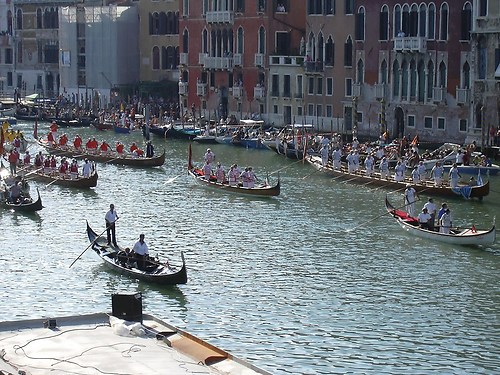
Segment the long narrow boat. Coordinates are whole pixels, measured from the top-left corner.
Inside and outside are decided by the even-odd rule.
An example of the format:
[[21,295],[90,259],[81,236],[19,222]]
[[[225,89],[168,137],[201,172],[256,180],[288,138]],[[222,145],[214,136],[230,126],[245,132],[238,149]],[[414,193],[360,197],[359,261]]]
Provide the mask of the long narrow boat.
[[374,172],[371,176],[367,176],[363,170],[356,173],[349,173],[346,166],[342,165],[341,169],[334,169],[331,164],[323,166],[321,161],[321,157],[314,155],[310,155],[305,158],[311,165],[319,171],[323,172],[336,178],[336,179],[364,185],[378,186],[393,190],[404,190],[407,184],[411,184],[418,193],[424,193],[430,195],[452,197],[476,198],[481,199],[489,194],[490,186],[489,180],[485,183],[473,186],[465,185],[461,185],[457,188],[453,188],[444,185],[436,187],[433,181],[427,181],[415,184],[409,177],[404,180],[399,182],[391,178],[387,179],[382,179],[379,172]]
[[62,156],[70,158],[83,159],[87,159],[91,161],[108,164],[122,165],[140,167],[154,167],[163,165],[165,161],[165,150],[159,155],[151,158],[145,157],[137,157],[127,154],[120,155],[115,152],[111,152],[107,154],[94,153],[89,153],[84,150],[77,150],[73,148],[63,149],[49,145],[45,141],[37,140],[37,143],[44,148],[49,153],[53,155]]
[[22,212],[34,212],[42,210],[43,206],[39,190],[37,188],[37,194],[38,196],[36,202],[31,198],[24,198],[20,203],[14,203],[6,201],[0,201],[0,205],[4,208]]
[[183,284],[187,283],[187,272],[185,262],[184,255],[181,251],[182,265],[180,269],[173,269],[168,263],[161,263],[155,260],[147,260],[145,269],[141,270],[132,262],[124,262],[124,249],[107,246],[104,238],[99,237],[87,221],[87,234],[93,250],[101,259],[108,268],[125,275],[144,281],[165,285]]
[[25,173],[26,178],[41,182],[52,185],[57,185],[67,187],[85,189],[92,188],[97,186],[98,174],[95,169],[89,177],[84,177],[81,175],[75,178],[71,178],[69,175],[65,176],[61,176],[58,172],[50,173],[44,173],[43,169],[32,166],[33,167],[25,169],[26,175]]
[[391,214],[401,227],[409,233],[419,237],[452,244],[461,245],[487,245],[495,242],[496,234],[495,222],[490,230],[482,230],[476,229],[474,225],[470,228],[451,228],[450,233],[448,234],[422,228],[420,226],[417,218],[409,216],[405,211],[396,208],[391,204],[386,195],[385,202],[386,210]]
[[280,180],[279,176],[275,185],[270,185],[267,180],[261,184],[252,188],[244,187],[240,184],[232,187],[227,180],[222,183],[217,182],[216,176],[212,175],[210,179],[206,179],[202,170],[193,166],[192,161],[191,146],[190,144],[189,151],[188,170],[188,174],[194,178],[199,184],[220,190],[231,193],[263,197],[272,197],[280,195]]

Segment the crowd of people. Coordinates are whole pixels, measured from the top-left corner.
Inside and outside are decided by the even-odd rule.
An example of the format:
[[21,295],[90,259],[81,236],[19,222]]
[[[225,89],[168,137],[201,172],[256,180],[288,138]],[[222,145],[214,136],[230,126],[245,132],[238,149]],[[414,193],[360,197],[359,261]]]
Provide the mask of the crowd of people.
[[215,162],[215,153],[208,147],[203,157],[204,161],[204,165],[202,169],[203,177],[208,180],[214,178],[218,183],[229,184],[229,186],[241,186],[245,188],[254,188],[258,179],[253,169],[251,166],[245,167],[242,172],[236,163],[232,164],[227,172],[221,163],[217,162],[215,170],[213,166]]

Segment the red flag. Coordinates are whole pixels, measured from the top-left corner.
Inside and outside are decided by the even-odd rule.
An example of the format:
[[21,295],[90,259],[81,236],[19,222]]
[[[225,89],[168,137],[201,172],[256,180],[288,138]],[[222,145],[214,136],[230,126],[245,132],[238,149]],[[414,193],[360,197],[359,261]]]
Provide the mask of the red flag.
[[38,139],[37,126],[38,128],[37,120],[35,120],[34,128],[33,137],[36,139]]
[[5,151],[4,146],[4,133],[3,128],[0,128],[0,134],[1,132],[0,141],[0,155],[3,155]]

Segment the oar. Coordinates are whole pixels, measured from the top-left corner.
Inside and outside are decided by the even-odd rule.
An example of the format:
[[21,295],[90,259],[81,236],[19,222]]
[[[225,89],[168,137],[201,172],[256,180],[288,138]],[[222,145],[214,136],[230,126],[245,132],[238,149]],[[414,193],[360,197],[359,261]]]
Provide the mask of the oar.
[[184,174],[183,172],[182,174],[180,174],[171,178],[170,178],[164,182],[166,183],[164,184],[169,184],[173,182]]
[[278,173],[283,170],[290,167],[295,164],[303,161],[301,160],[303,159],[299,159],[299,160],[293,162],[288,165],[277,170],[270,173],[268,174],[270,175],[274,175],[272,174]]
[[311,173],[303,177],[302,179],[305,179],[316,173],[320,171],[325,167],[323,166],[319,167],[321,168],[316,169]]
[[92,246],[93,246],[102,235],[119,219],[117,218],[114,223],[113,223],[106,227],[104,231],[99,234],[84,250],[70,265],[69,268],[71,268],[74,263]]
[[[347,232],[351,232],[359,228],[360,227],[370,223],[374,221],[387,214],[391,214],[393,212],[391,211],[399,210],[413,203],[406,203],[405,205],[395,208],[394,209],[390,211],[386,211],[386,212],[371,219],[363,223],[362,223],[355,227],[350,229],[347,229]],[[418,201],[420,199],[417,199],[414,203]]]

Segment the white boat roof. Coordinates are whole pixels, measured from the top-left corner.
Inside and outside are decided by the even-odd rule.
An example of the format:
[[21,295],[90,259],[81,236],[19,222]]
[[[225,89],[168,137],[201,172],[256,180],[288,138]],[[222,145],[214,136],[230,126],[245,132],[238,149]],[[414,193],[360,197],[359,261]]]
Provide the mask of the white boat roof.
[[178,329],[150,315],[143,314],[143,323],[127,322],[107,314],[97,314],[7,322],[0,322],[0,373],[33,375],[44,374],[94,374],[98,373],[111,374],[167,374],[171,375],[190,374],[233,374],[237,375],[270,374],[188,333]]
[[255,120],[244,119],[240,120],[240,122],[242,125],[249,126],[260,126],[264,124],[265,122],[262,120]]

